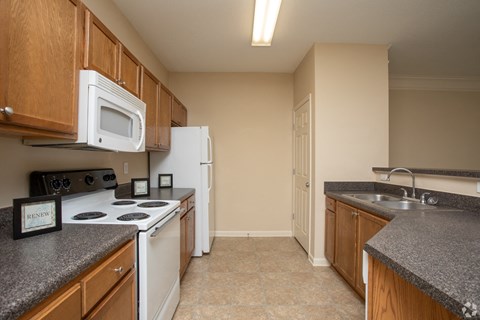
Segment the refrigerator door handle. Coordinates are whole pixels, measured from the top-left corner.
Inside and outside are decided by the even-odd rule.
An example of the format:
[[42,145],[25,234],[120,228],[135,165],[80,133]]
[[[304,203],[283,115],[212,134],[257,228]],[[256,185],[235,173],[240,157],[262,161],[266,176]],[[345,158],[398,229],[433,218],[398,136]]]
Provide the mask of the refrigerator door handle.
[[212,190],[213,180],[213,166],[210,164],[208,164],[209,177],[208,184],[208,191],[210,192],[211,188]]

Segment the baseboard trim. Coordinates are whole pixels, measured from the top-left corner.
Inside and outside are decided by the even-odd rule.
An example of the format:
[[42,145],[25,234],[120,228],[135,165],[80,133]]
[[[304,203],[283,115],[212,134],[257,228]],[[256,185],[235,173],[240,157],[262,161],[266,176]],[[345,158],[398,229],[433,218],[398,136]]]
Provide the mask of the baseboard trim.
[[330,266],[330,264],[326,258],[315,258],[310,255],[309,254],[309,258],[308,256],[310,262],[313,266],[326,267]]
[[218,237],[292,237],[292,231],[215,231],[215,236]]

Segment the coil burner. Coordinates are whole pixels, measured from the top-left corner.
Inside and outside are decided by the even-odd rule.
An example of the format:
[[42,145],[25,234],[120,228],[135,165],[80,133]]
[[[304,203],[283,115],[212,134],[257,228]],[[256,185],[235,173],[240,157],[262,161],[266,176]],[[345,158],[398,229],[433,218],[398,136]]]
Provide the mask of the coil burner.
[[148,214],[140,212],[133,212],[135,213],[131,213],[125,214],[117,218],[118,220],[123,221],[128,221],[141,220],[146,219],[150,217]]
[[86,212],[80,213],[74,216],[73,217],[74,220],[89,220],[101,218],[107,216],[107,214],[103,212],[97,211],[94,211],[90,212]]

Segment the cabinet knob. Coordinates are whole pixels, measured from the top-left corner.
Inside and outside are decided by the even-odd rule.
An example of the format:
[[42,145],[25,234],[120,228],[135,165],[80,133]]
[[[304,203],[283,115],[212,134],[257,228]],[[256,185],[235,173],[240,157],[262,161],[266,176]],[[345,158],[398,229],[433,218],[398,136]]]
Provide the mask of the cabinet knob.
[[119,79],[115,82],[117,82],[117,84],[122,85],[122,86],[126,84],[127,83],[123,80]]
[[122,273],[123,271],[123,267],[120,266],[120,267],[114,269],[115,272],[118,273]]
[[1,113],[7,116],[10,116],[14,114],[14,111],[12,107],[6,106],[8,107],[2,108],[0,108],[0,113]]
[[354,217],[358,216],[358,213],[354,211],[352,211],[351,216]]

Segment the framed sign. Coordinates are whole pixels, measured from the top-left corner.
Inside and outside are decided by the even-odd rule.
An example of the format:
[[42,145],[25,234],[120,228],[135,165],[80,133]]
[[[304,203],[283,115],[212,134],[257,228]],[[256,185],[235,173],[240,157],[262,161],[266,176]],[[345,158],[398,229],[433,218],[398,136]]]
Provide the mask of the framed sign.
[[150,194],[150,183],[148,178],[133,178],[135,179],[131,179],[131,197],[136,197],[149,196]]
[[43,196],[28,198],[13,199],[13,237],[15,240],[60,230],[62,229],[61,208],[61,195],[55,195],[51,196]]
[[159,174],[158,177],[159,184],[159,188],[172,188],[173,186],[173,174]]

